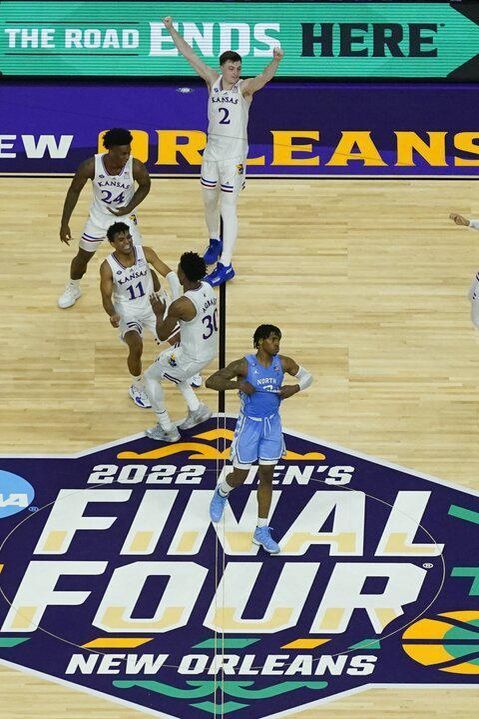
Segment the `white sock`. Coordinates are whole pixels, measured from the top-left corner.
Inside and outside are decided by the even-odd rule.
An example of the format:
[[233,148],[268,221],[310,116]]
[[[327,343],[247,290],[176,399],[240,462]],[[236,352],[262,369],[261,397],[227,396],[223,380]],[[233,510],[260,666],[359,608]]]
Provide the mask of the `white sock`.
[[80,279],[70,279],[70,285],[76,288],[79,288],[80,283]]
[[156,412],[157,419],[160,426],[164,431],[168,432],[175,428],[175,426],[172,422],[170,418],[166,409],[161,412]]
[[220,220],[220,216],[218,203],[219,197],[219,189],[207,189],[202,186],[202,193],[204,205],[205,219],[209,234],[209,239],[219,239]]
[[134,384],[137,386],[143,386],[144,383],[142,374],[138,375],[140,376],[131,376]]
[[233,488],[226,481],[222,481],[218,486],[219,492],[222,496],[228,496],[228,495]]
[[200,407],[200,402],[197,397],[195,393],[191,387],[188,380],[187,382],[182,382],[177,385],[181,392],[188,406],[188,409],[192,412],[196,411]]
[[220,262],[225,266],[231,265],[232,257],[237,237],[238,229],[238,224],[236,202],[237,198],[234,193],[229,193],[221,192],[221,215],[223,219],[223,248]]
[[257,527],[264,527],[268,526],[268,519],[266,518],[259,518],[258,516],[257,523]]

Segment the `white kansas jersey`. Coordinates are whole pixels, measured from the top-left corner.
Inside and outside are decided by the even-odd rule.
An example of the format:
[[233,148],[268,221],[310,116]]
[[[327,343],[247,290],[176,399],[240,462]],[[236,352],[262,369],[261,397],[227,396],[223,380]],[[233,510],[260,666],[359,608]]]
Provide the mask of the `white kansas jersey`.
[[96,225],[108,227],[116,221],[121,221],[122,217],[116,218],[107,208],[116,209],[126,206],[132,198],[135,191],[133,175],[133,159],[131,155],[119,175],[110,175],[106,170],[103,159],[106,153],[97,153],[95,157],[95,173],[93,181],[93,200],[90,210],[90,216]]
[[244,161],[248,152],[247,127],[250,101],[244,98],[241,91],[242,80],[240,80],[229,90],[223,89],[221,75],[213,85],[208,100],[208,140],[203,156],[206,161],[222,161],[233,160]]
[[135,244],[132,249],[135,255],[135,263],[129,267],[124,267],[113,253],[106,258],[112,270],[113,282],[113,303],[119,315],[125,312],[138,314],[151,310],[149,297],[154,292],[153,278],[142,247]]
[[190,321],[179,320],[181,341],[180,346],[186,356],[198,362],[208,362],[214,358],[217,353],[218,323],[217,297],[212,287],[203,281],[198,289],[185,291],[184,296],[192,302],[196,309],[196,316]]

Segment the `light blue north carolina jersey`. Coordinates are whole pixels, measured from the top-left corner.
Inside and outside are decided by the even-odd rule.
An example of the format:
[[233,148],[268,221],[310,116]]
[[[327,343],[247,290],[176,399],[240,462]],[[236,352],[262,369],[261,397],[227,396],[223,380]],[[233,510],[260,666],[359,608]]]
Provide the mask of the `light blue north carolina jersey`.
[[241,407],[241,411],[245,416],[260,418],[267,417],[279,411],[279,407],[281,401],[279,393],[283,380],[284,373],[279,355],[274,356],[270,367],[265,367],[259,363],[255,355],[250,354],[245,357],[248,363],[248,371],[245,379],[257,390],[250,396],[240,391]]

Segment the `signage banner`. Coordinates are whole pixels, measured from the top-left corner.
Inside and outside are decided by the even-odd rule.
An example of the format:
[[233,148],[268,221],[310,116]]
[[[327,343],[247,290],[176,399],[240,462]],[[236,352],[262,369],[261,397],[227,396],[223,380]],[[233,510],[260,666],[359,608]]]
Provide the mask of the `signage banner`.
[[[247,177],[275,176],[326,177],[476,176],[479,165],[479,93],[474,85],[404,84],[327,84],[320,86],[276,82],[255,94],[250,112]],[[13,80],[0,86],[1,125],[0,132],[0,174],[72,174],[83,160],[101,149],[101,133],[112,127],[124,127],[132,130],[134,155],[147,165],[152,177],[198,176],[206,139],[206,86],[195,81],[183,84],[99,84],[90,81],[77,85],[43,82],[33,84]]]
[[176,49],[162,21],[163,16],[173,14],[177,29],[204,61],[215,66],[220,53],[231,48],[243,56],[245,72],[249,75],[259,73],[272,56],[273,47],[280,44],[286,52],[278,74],[282,77],[337,78],[446,78],[464,80],[478,80],[479,8],[473,3],[418,2],[338,3],[174,2],[19,2],[6,0],[0,4],[0,69],[3,75],[132,76],[188,76],[195,72]]

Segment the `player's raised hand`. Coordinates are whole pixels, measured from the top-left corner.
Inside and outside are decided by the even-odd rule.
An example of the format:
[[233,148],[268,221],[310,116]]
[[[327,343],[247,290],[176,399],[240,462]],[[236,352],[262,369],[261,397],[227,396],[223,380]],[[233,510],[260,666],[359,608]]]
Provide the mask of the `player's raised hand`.
[[66,226],[61,226],[60,231],[60,241],[68,245],[73,238],[72,237],[69,225],[64,225]]
[[156,293],[150,294],[150,302],[152,309],[154,313],[157,317],[163,318],[165,310],[166,304],[164,300],[160,299]]
[[118,314],[114,314],[110,316],[110,322],[113,327],[118,328],[120,323],[120,317]]
[[461,215],[457,213],[450,213],[449,218],[455,222],[455,224],[462,226],[469,226],[470,223],[468,219]]
[[278,61],[282,60],[284,56],[284,52],[282,48],[279,46],[275,46],[273,50],[273,58]]
[[169,30],[171,29],[173,23],[173,19],[171,16],[167,16],[163,18],[163,22],[166,28]]

